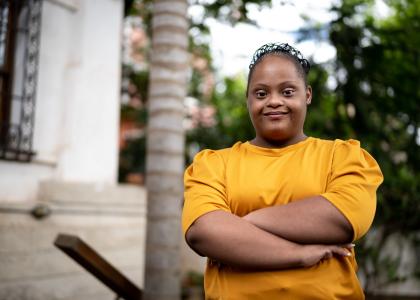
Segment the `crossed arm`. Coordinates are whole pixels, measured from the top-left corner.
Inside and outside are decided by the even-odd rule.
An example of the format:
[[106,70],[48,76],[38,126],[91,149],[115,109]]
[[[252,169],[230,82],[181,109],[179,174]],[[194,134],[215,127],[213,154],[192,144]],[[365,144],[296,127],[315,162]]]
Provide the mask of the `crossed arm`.
[[[244,268],[261,269],[265,270],[304,267],[314,265],[322,259],[330,257],[334,254],[345,256],[349,255],[349,251],[340,245],[348,243],[352,240],[353,233],[351,224],[347,220],[329,201],[319,195],[284,205],[269,207],[257,210],[241,218],[221,210],[213,211],[202,216],[193,223],[187,232],[186,237],[188,244],[200,254],[230,265]],[[352,247],[347,244],[347,248]]]
[[340,211],[332,204],[327,200],[321,196],[314,196],[290,203],[286,205],[281,205],[269,207],[257,210],[245,216],[244,219],[264,230],[278,236],[297,243],[306,244],[341,244],[350,243],[353,238],[353,229],[350,223]]

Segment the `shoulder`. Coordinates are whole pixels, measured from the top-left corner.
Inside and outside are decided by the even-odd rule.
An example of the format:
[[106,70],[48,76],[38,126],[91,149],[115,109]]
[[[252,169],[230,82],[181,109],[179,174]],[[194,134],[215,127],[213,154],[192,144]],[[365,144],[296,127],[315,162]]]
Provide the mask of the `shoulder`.
[[238,152],[241,146],[242,142],[238,142],[231,147],[216,150],[210,149],[206,149],[202,150],[196,154],[191,165],[192,166],[206,165],[210,167],[216,168],[225,167],[228,161],[231,154],[232,153]]
[[338,155],[342,157],[346,157],[350,159],[358,160],[373,159],[371,155],[364,149],[361,146],[361,145],[360,141],[353,139],[344,140],[336,139],[334,142],[334,151],[335,155]]
[[208,161],[209,162],[218,162],[222,163],[226,162],[227,159],[232,148],[226,148],[222,149],[215,150],[211,149],[204,149],[197,153],[194,158],[193,163]]
[[236,142],[233,146],[226,148],[214,150],[212,149],[204,149],[197,153],[194,158],[194,161],[208,160],[215,161],[221,161],[226,162],[231,154],[239,152],[243,146],[244,143],[240,142]]
[[362,149],[361,146],[360,141],[353,139],[344,140],[338,139],[336,139],[333,141],[335,148],[344,149]]
[[332,157],[335,164],[347,163],[348,164],[357,165],[367,167],[374,167],[379,169],[379,165],[370,153],[362,147],[360,141],[353,139],[344,140],[338,139],[333,140],[321,140],[324,145],[325,146],[330,148],[332,152]]
[[310,140],[305,148],[305,151],[310,153],[316,156],[320,155],[324,157],[331,157],[333,154],[336,143],[336,140],[330,140],[312,137],[311,136]]
[[312,147],[320,149],[328,149],[334,152],[338,150],[339,151],[358,150],[362,149],[358,140],[350,139],[346,140],[338,139],[331,140],[327,139],[316,138],[312,138],[311,144],[311,148]]

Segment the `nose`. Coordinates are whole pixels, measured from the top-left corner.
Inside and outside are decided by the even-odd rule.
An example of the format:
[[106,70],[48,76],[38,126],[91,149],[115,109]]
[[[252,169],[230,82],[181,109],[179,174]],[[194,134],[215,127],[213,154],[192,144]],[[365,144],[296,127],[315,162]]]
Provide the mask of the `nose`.
[[273,94],[269,99],[268,103],[266,104],[270,107],[276,107],[283,106],[284,104],[284,100],[282,96],[277,94]]

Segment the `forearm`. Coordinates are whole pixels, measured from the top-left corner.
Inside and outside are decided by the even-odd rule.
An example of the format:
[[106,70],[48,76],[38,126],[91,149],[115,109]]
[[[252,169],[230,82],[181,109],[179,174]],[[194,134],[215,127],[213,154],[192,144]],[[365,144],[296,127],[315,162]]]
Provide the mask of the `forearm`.
[[320,196],[314,196],[284,205],[272,206],[254,211],[243,218],[258,227],[268,232],[293,242],[305,244],[319,244],[317,243],[328,244],[347,243],[351,241],[353,236],[353,230],[351,225],[341,212],[327,200]]
[[204,215],[197,220],[189,229],[186,236],[188,243],[194,250],[203,255],[229,265],[244,268],[248,268],[264,270],[300,267],[302,263],[297,250],[300,246],[262,230],[248,222],[232,214],[222,211],[215,211]]

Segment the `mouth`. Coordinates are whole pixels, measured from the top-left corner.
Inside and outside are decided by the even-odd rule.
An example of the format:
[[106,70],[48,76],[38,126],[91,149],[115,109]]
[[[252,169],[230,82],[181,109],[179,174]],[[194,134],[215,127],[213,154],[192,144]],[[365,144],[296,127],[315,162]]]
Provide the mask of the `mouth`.
[[271,111],[269,112],[263,113],[264,116],[279,116],[286,115],[290,112],[282,111]]

